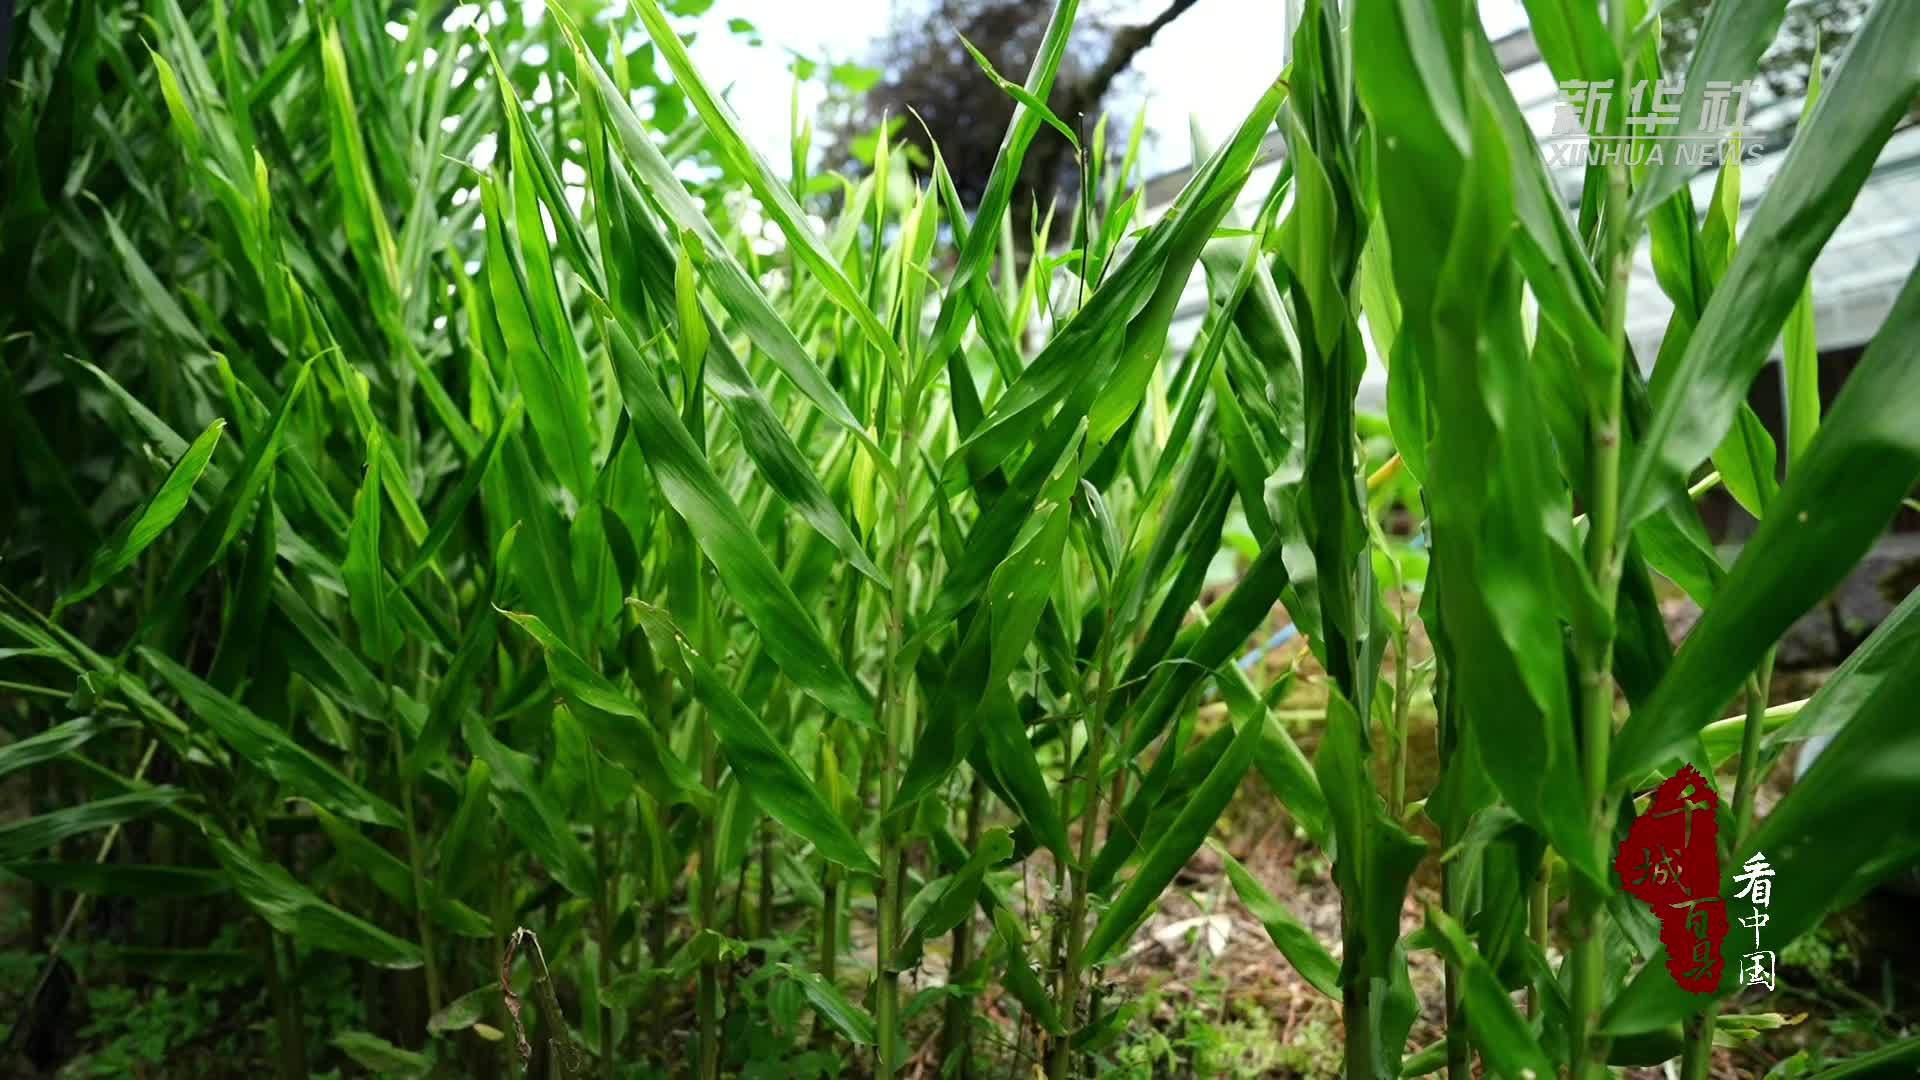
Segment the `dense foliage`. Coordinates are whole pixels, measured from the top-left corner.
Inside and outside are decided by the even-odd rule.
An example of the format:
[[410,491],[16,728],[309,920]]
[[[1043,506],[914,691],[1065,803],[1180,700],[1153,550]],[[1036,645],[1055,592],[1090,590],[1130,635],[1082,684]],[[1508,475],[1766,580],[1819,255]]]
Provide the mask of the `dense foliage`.
[[[1763,850],[1779,873],[1766,940],[1780,949],[1920,854],[1920,601],[1910,597],[1811,701],[1766,709],[1772,645],[1859,560],[1920,475],[1920,273],[1823,417],[1807,275],[1920,86],[1920,3],[1878,0],[1829,77],[1743,231],[1736,164],[1698,215],[1681,164],[1597,164],[1571,211],[1558,198],[1470,3],[1307,0],[1286,68],[1161,215],[1144,211],[1132,154],[1046,110],[1078,4],[1059,0],[1023,85],[984,69],[1019,104],[976,205],[881,140],[866,175],[809,177],[805,134],[778,168],[757,154],[655,0],[631,4],[644,47],[578,6],[492,24],[477,7],[47,0],[23,15],[7,77],[2,321],[9,448],[0,641],[8,803],[0,861],[54,951],[108,940],[128,970],[265,989],[274,1070],[464,1075],[556,1068],[570,1074],[1096,1073],[1140,1015],[1102,975],[1237,799],[1275,799],[1330,865],[1342,899],[1338,940],[1323,941],[1230,856],[1231,885],[1309,985],[1341,1003],[1346,1075],[1553,1076],[1673,1059],[1702,1078],[1716,1036],[1757,1022],[1674,985],[1646,909],[1625,899],[1608,867],[1649,786],[1683,762],[1725,766],[1724,870]],[[1657,78],[1653,4],[1529,3],[1556,79]],[[1684,118],[1713,83],[1748,77],[1787,0],[1717,0],[1685,73]],[[1280,604],[1308,642],[1325,702],[1311,758],[1275,712],[1292,682],[1235,662]],[[1045,126],[1078,147],[1087,198],[1016,243],[1010,221],[1025,152]],[[1625,349],[1626,268],[1643,232],[1675,315],[1657,361]],[[1731,566],[1708,543],[1688,492],[1719,481],[1762,522]],[[1762,818],[1754,792],[1784,747],[1817,733],[1837,736],[1807,777]],[[1415,1048],[1410,954],[1444,962],[1444,1038]],[[1744,395],[1783,340],[1788,444],[1776,448]],[[1432,698],[1438,779],[1408,780],[1413,704]],[[1705,610],[1676,653],[1654,600],[1657,574]],[[1273,130],[1288,153],[1252,220],[1235,210]],[[1174,349],[1169,333],[1195,273],[1210,298],[1198,338]],[[1354,408],[1370,349],[1390,371],[1385,422]],[[60,959],[35,970],[16,1036],[63,982]],[[1419,868],[1439,867],[1434,903],[1402,924]],[[322,992],[360,1001],[343,1022]]]

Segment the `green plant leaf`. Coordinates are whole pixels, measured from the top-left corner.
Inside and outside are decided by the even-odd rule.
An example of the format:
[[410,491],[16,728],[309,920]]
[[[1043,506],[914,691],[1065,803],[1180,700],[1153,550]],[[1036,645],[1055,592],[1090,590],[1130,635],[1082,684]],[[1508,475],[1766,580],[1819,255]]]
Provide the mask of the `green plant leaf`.
[[1252,763],[1266,718],[1262,717],[1241,727],[1224,755],[1184,804],[1168,829],[1156,840],[1134,875],[1102,914],[1082,953],[1082,965],[1105,958],[1135,928],[1156,900],[1204,842]]
[[808,1002],[819,1016],[857,1046],[873,1046],[876,1040],[876,1025],[871,1013],[847,998],[838,987],[827,981],[817,972],[800,970],[789,964],[781,964],[778,968],[801,987]]
[[[990,295],[985,278],[1029,147],[1044,121],[1039,114],[1018,99],[997,153],[974,217],[961,244],[961,251],[929,337],[931,356],[948,357],[955,384],[971,382],[959,377],[965,370],[958,346],[981,298]],[[1064,59],[1079,0],[1057,0],[1023,87],[1030,100],[1047,101]]]
[[172,659],[145,646],[138,651],[145,662],[239,758],[252,764],[295,793],[342,815],[365,823],[399,827],[402,823],[400,811],[297,743],[284,731],[272,725],[198,678]]
[[403,969],[419,967],[423,961],[419,948],[321,900],[279,866],[266,861],[222,836],[209,836],[209,843],[237,892],[269,925],[304,945],[357,957],[381,967]]
[[551,804],[534,777],[532,760],[500,744],[477,717],[470,714],[462,719],[465,741],[478,759],[486,762],[502,820],[532,854],[541,860],[550,875],[571,893],[583,897],[595,895],[593,863],[563,814]]
[[[1679,103],[1679,123],[1667,133],[1677,139],[1713,140],[1725,132],[1701,128],[1706,95],[1715,84],[1722,88],[1746,82],[1756,72],[1761,56],[1773,42],[1787,8],[1788,0],[1718,0],[1709,7],[1692,50]],[[1693,173],[1678,154],[1649,165],[1639,180],[1631,209],[1635,219],[1641,219],[1687,184]]]
[[344,1031],[336,1034],[330,1039],[331,1044],[374,1075],[411,1077],[425,1075],[431,1068],[431,1060],[418,1052],[405,1050],[373,1034],[361,1031]]
[[848,314],[890,367],[898,368],[898,351],[892,337],[847,278],[840,265],[817,236],[788,188],[742,134],[740,122],[723,100],[713,94],[696,69],[683,43],[667,22],[657,0],[638,0],[635,9],[657,49],[674,74],[677,84],[695,106],[719,152],[754,193],[767,215],[778,225],[801,264],[805,265],[835,304]]
[[1610,758],[1610,776],[1616,784],[1658,766],[1719,713],[1763,655],[1797,617],[1818,603],[1868,549],[1920,474],[1920,428],[1910,422],[1914,401],[1920,401],[1920,268],[1916,268],[1833,406],[1828,417],[1718,591],[1716,599],[1687,638],[1651,699],[1634,711],[1620,731]]
[[1005,828],[997,827],[986,832],[963,866],[948,877],[910,931],[924,939],[946,934],[972,915],[978,894],[988,870],[1012,857],[1014,848],[1011,835]]
[[[1822,693],[1849,709],[1832,742],[1754,832],[1724,863],[1719,895],[1732,898],[1739,889],[1733,879],[1752,856],[1763,853],[1781,885],[1772,895],[1765,941],[1776,952],[1820,925],[1827,913],[1852,902],[1878,882],[1920,860],[1920,799],[1911,780],[1920,765],[1920,731],[1911,721],[1911,704],[1920,693],[1920,635],[1913,632],[1920,592],[1904,602],[1887,642],[1873,649],[1869,659],[1823,687]],[[1716,995],[1687,993],[1658,962],[1647,964],[1608,1008],[1601,1030],[1618,1034],[1646,1031],[1698,1012],[1711,1002],[1741,990],[1741,981],[1730,969]],[[1809,460],[1819,457],[1819,443],[1843,428],[1839,419],[1824,426]]]
[[[1920,35],[1920,6],[1884,1],[1876,4],[1858,30],[1829,88],[1823,93],[1752,214],[1736,256],[1712,296],[1680,360],[1655,381],[1653,415],[1624,479],[1621,503],[1624,523],[1636,523],[1658,509],[1668,492],[1721,441],[1797,298],[1817,255],[1847,213],[1920,82],[1920,54],[1906,45]],[[1764,0],[1756,4],[1727,3],[1717,6],[1711,18],[1719,24],[1744,7],[1782,8],[1781,0]],[[1697,103],[1694,72],[1710,68],[1697,61],[1688,77],[1688,99]],[[1762,24],[1742,24],[1742,36]]]
[[660,733],[657,720],[648,716],[628,695],[604,679],[542,623],[536,616],[508,611],[501,612],[542,645],[549,675],[559,693],[573,705],[599,751],[634,771],[653,797],[666,805],[684,800],[703,806],[709,800],[692,768],[672,750]]
[[185,508],[197,482],[206,468],[225,426],[225,420],[214,420],[175,463],[156,492],[91,559],[79,585],[62,595],[55,612],[95,593],[129,565],[168,528]]
[[83,746],[90,740],[111,727],[92,716],[81,716],[49,727],[45,730],[10,743],[0,749],[0,777],[27,767],[56,759]]
[[1264,927],[1273,943],[1308,983],[1331,999],[1340,1001],[1341,995],[1338,982],[1339,965],[1317,938],[1238,861],[1220,843],[1209,841],[1222,859],[1230,881],[1242,903]]
[[140,789],[60,808],[0,826],[0,864],[7,864],[38,855],[63,838],[110,827],[174,805],[186,795],[185,791],[172,787]]
[[355,500],[346,556],[341,568],[349,593],[362,651],[376,664],[385,664],[401,644],[398,628],[388,614],[388,593],[381,556],[380,523],[383,507],[381,491],[380,436],[376,431],[369,440],[369,462]]
[[466,904],[440,896],[429,884],[429,896],[425,904],[418,904],[412,870],[406,863],[360,833],[357,827],[328,812],[324,807],[313,805],[312,811],[341,857],[363,873],[383,892],[407,909],[424,908],[435,920],[456,934],[471,938],[491,937],[492,928],[488,920]]
[[[490,286],[492,307],[507,354],[505,360],[522,394],[527,416],[544,452],[564,485],[579,499],[590,491],[593,475],[591,437],[593,429],[586,393],[584,368],[568,367],[568,358],[577,348],[561,311],[548,310],[559,303],[545,249],[545,234],[538,207],[530,203],[515,207],[523,253],[538,250],[542,257],[523,270],[507,234],[507,218],[492,180],[483,178],[479,184],[485,218],[485,273]],[[514,194],[518,200],[523,183],[516,183]],[[533,198],[529,187],[524,199]]]
[[226,892],[230,885],[224,874],[211,870],[165,865],[40,861],[6,863],[5,871],[48,888],[84,895],[143,898],[199,897]]
[[572,39],[581,81],[593,87],[606,119],[642,185],[675,227],[690,231],[699,240],[706,259],[701,268],[703,281],[758,348],[763,349],[788,380],[829,418],[864,443],[878,458],[885,455],[808,354],[802,344],[718,235],[699,205],[675,175],[672,166],[647,134],[621,90],[574,35]]
[[487,985],[466,993],[450,1002],[429,1018],[427,1028],[429,1034],[437,1035],[466,1030],[488,1016],[494,1004],[500,1000],[500,991],[496,985]]
[[[1815,324],[1812,277],[1802,281],[1801,292],[1786,320],[1782,338],[1785,397],[1785,415],[1789,466],[1803,455],[1811,443],[1820,423],[1822,404],[1819,376],[1820,362]],[[1823,79],[1822,51],[1817,39],[1808,66],[1808,80],[1799,121],[1806,124],[1821,96]]]
[[986,760],[1013,807],[1045,846],[1064,862],[1071,863],[1073,859],[1067,832],[1056,802],[1049,791],[1017,706],[1010,693],[1001,687],[991,687],[975,712]]
[[872,706],[864,691],[848,675],[814,621],[753,534],[743,514],[716,477],[624,328],[615,323],[602,323],[612,348],[615,372],[634,423],[631,429],[663,494],[686,523],[735,601],[759,630],[766,649],[792,681],[837,714],[863,726],[872,724]]
[[1043,100],[1020,85],[1011,82],[1000,75],[987,57],[962,34],[956,34],[969,55],[992,82],[1024,108],[1031,111],[1063,136],[1078,154],[1082,150],[1079,137],[1074,130],[1052,112]]
[[1435,931],[1435,941],[1443,956],[1460,971],[1464,984],[1464,1005],[1472,1010],[1474,1021],[1468,1028],[1469,1037],[1485,1056],[1488,1068],[1500,1076],[1548,1078],[1556,1075],[1556,1069],[1541,1048],[1525,1017],[1521,1015],[1496,973],[1487,965],[1457,922],[1443,912],[1430,906],[1427,912],[1428,925]]
[[813,844],[829,860],[858,872],[874,874],[880,869],[848,829],[830,801],[806,775],[785,748],[704,659],[695,652],[659,610],[635,600],[632,604],[649,636],[655,652],[677,668],[708,709],[707,719],[723,754],[748,795],[763,812]]
[[302,364],[263,433],[248,445],[245,458],[238,471],[229,477],[207,515],[173,563],[161,589],[161,610],[179,601],[207,569],[211,567],[250,518],[254,502],[266,484],[283,441],[294,405],[300,400],[310,380],[312,360]]
[[1066,1032],[1053,999],[1027,960],[1025,936],[1013,914],[1004,907],[995,907],[994,920],[998,938],[1005,951],[1005,979],[1007,988],[1040,1026],[1050,1034],[1062,1035]]

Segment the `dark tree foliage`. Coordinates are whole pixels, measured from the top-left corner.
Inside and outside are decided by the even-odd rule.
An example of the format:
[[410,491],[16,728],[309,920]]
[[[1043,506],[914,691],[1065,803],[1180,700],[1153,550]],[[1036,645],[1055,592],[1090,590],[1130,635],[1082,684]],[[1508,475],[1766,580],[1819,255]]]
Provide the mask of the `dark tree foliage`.
[[[835,154],[850,157],[856,139],[877,127],[884,117],[895,120],[891,137],[927,151],[929,132],[938,145],[962,198],[972,203],[982,194],[1015,104],[981,72],[960,39],[964,36],[1010,81],[1022,83],[1046,32],[1052,5],[1025,0],[920,0],[902,5],[891,27],[874,46],[871,62],[885,74],[876,84],[852,103],[837,128]],[[1198,0],[1171,0],[1153,18],[1141,23],[1120,22],[1114,15],[1115,3],[1084,3],[1048,104],[1061,119],[1089,130],[1136,55],[1149,46],[1158,31],[1194,5]],[[1077,186],[1072,147],[1054,130],[1043,126],[1024,162],[1022,184],[1040,205]],[[910,110],[925,122],[925,129],[911,118]]]
[[[1822,56],[1822,71],[1830,71],[1862,20],[1872,0],[1815,0],[1788,6],[1777,37],[1763,57],[1755,79],[1761,85],[1754,104],[1785,102],[1793,107],[1757,117],[1758,125],[1769,137],[1787,134],[1798,121],[1798,103],[1806,92],[1816,48]],[[1710,0],[1677,0],[1663,9],[1661,27],[1662,62],[1669,72],[1682,72],[1704,27]]]

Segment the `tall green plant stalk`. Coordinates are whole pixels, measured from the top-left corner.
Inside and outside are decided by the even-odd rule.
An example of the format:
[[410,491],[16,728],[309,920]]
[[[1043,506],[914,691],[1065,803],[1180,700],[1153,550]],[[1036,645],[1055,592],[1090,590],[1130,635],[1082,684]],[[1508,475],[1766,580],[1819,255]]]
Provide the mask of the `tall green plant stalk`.
[[[1742,741],[1733,799],[1734,830],[1730,842],[1724,846],[1724,851],[1736,853],[1742,850],[1751,830],[1754,805],[1760,780],[1761,736],[1765,729],[1774,653],[1769,650],[1760,668],[1749,678],[1746,690],[1746,708],[1742,726]],[[1711,1069],[1714,1035],[1720,1004],[1716,999],[1698,1018],[1683,1056],[1681,1071],[1681,1080],[1705,1080]]]
[[911,479],[918,443],[918,405],[909,372],[895,372],[900,404],[894,462],[894,544],[888,614],[888,668],[882,740],[881,877],[878,886],[878,921],[876,1018],[878,1030],[878,1077],[894,1077],[901,1064],[899,972],[895,957],[900,938],[906,880],[901,825],[893,819],[894,800],[899,788],[902,741],[910,737],[913,721],[912,666],[905,649],[912,562],[918,532],[911,508]]
[[839,933],[842,916],[843,871],[837,864],[827,863],[822,875],[822,887],[821,920],[817,971],[830,986],[838,976]]
[[[971,1080],[974,1074],[972,1039],[974,1008],[972,995],[954,995],[947,1000],[944,1013],[941,1041],[943,1068],[952,1067],[952,1075],[962,1080]],[[974,933],[976,920],[971,912],[953,929],[950,971],[954,977],[961,977],[975,960]],[[984,780],[975,772],[970,778],[964,841],[969,852],[976,850],[980,841],[985,790]]]
[[[822,895],[817,970],[828,985],[833,985],[837,977],[841,930],[844,919],[845,895],[845,871],[837,862],[827,861],[822,872]],[[829,718],[822,727],[819,749],[819,774],[830,811],[844,819],[853,807],[864,808],[865,782],[868,755],[861,755],[861,764],[852,793],[844,792],[845,778],[840,769],[834,738],[837,727]],[[857,658],[863,590],[858,582],[850,579],[842,588],[840,656],[844,665],[852,669]],[[829,1035],[823,1023],[817,1030],[823,1040]]]
[[[701,783],[707,791],[716,793],[713,806],[699,821],[695,932],[719,932],[718,873],[719,787],[722,765],[713,727],[703,703],[695,700],[688,708],[688,718],[695,731]],[[707,560],[694,548],[686,525],[676,521],[670,533],[677,542],[678,597],[693,611],[693,631],[703,652],[711,654],[716,634],[704,576]],[[696,1005],[698,1032],[698,1075],[701,1080],[712,1080],[720,1074],[720,1021],[721,993],[717,955],[710,951],[701,960],[697,974]]]
[[617,871],[617,853],[610,853],[604,812],[600,803],[600,785],[593,751],[588,749],[588,804],[594,819],[591,829],[592,850],[598,881],[593,900],[593,908],[596,943],[599,1017],[599,1070],[602,1080],[612,1080],[616,1072],[614,1008],[606,995],[614,980],[614,925],[615,895],[621,875]]
[[[1464,990],[1461,970],[1450,958],[1445,965],[1443,975],[1446,1074],[1449,1080],[1472,1080],[1471,1053],[1468,1039],[1467,1020],[1464,1011]],[[1450,918],[1457,916],[1459,905],[1455,892],[1455,872],[1452,862],[1442,864],[1441,889],[1446,912]]]
[[[699,1074],[702,1080],[711,1080],[718,1076],[720,1055],[718,1018],[720,993],[717,960],[711,954],[701,961],[698,974],[697,1001],[699,1040]],[[697,909],[699,930],[717,932],[718,912],[717,832],[718,826],[715,814],[709,814],[701,821]],[[716,790],[720,777],[720,764],[710,725],[705,723],[696,704],[694,720],[698,730],[702,782],[709,791]]]
[[[1084,803],[1077,862],[1068,869],[1071,891],[1067,918],[1065,962],[1062,969],[1059,1004],[1067,1033],[1055,1042],[1050,1071],[1053,1080],[1063,1080],[1072,1075],[1074,1062],[1071,1033],[1077,1028],[1081,989],[1079,977],[1083,962],[1089,894],[1088,879],[1100,823],[1100,777],[1104,757],[1112,677],[1111,633],[1102,633],[1094,696],[1087,714],[1089,733],[1082,769],[1084,776],[1082,787]],[[1113,613],[1109,606],[1101,626],[1112,627]]]
[[[1591,843],[1604,864],[1613,829],[1609,793],[1609,757],[1614,724],[1613,623],[1621,571],[1620,532],[1621,458],[1626,307],[1634,241],[1629,219],[1629,165],[1617,155],[1608,165],[1605,194],[1605,356],[1588,384],[1598,393],[1591,421],[1588,568],[1605,616],[1600,640],[1589,641],[1580,649],[1581,757]],[[1575,872],[1572,878],[1571,1074],[1574,1080],[1605,1076],[1605,1046],[1596,1033],[1603,1005],[1605,905],[1611,886],[1596,883]],[[1630,28],[1626,0],[1610,0],[1607,25],[1619,56],[1630,57]]]
[[277,941],[280,935],[263,921],[259,925],[262,964],[275,1017],[279,1074],[282,1080],[306,1080],[308,1073],[305,1057],[304,1030],[294,1002],[280,969]]
[[[1543,956],[1549,943],[1549,931],[1551,899],[1551,863],[1549,855],[1542,854],[1541,864],[1529,890],[1528,916],[1529,920],[1529,937],[1534,946],[1542,951]],[[1529,1020],[1537,1018],[1541,1011],[1542,987],[1529,983],[1526,1001],[1526,1014]]]
[[407,777],[399,732],[399,722],[395,716],[391,742],[394,769],[401,782],[401,800],[405,826],[409,865],[414,893],[414,918],[423,953],[427,1000],[430,1013],[438,1013],[442,1002],[442,984],[429,911],[429,894],[415,814],[414,783]]
[[[1445,1022],[1444,1049],[1448,1080],[1471,1080],[1471,1052],[1468,1039],[1468,1023],[1463,1009],[1464,995],[1463,975],[1456,958],[1447,956],[1443,967],[1443,998]],[[1461,757],[1459,721],[1452,701],[1454,673],[1446,666],[1438,666],[1435,676],[1436,740],[1441,774],[1455,767]],[[1445,914],[1458,922],[1464,915],[1461,895],[1460,868],[1457,860],[1447,859],[1441,862],[1441,905]],[[1460,829],[1456,815],[1444,815],[1441,825],[1442,849],[1451,850],[1457,841]]]

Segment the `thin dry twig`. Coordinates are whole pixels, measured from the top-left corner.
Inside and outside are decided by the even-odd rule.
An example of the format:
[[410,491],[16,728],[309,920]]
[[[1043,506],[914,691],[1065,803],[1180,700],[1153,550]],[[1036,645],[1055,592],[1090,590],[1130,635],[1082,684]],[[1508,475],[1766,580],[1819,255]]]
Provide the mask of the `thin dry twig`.
[[510,973],[513,961],[523,938],[530,942],[535,966],[535,982],[539,990],[541,1007],[546,1012],[549,1029],[556,1034],[549,1035],[547,1042],[557,1052],[563,1075],[585,1075],[586,1067],[581,1048],[567,1035],[564,1017],[552,987],[552,982],[543,950],[534,932],[522,926],[515,929],[510,937],[502,959],[499,973],[500,987],[504,1003],[513,1023],[518,1051],[523,1061],[529,1061],[532,1050],[521,1015],[521,999],[510,987]]

